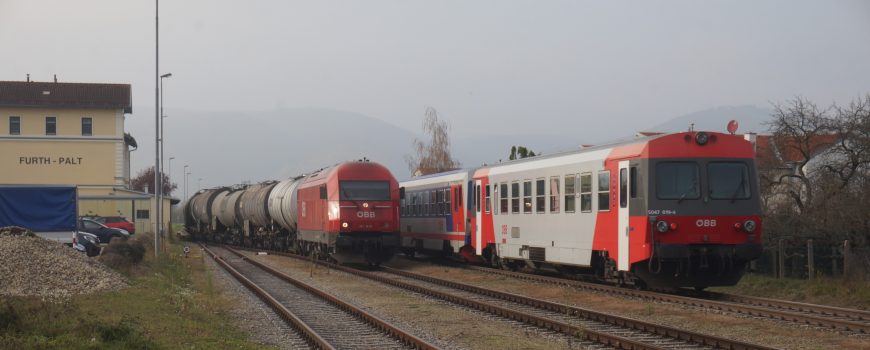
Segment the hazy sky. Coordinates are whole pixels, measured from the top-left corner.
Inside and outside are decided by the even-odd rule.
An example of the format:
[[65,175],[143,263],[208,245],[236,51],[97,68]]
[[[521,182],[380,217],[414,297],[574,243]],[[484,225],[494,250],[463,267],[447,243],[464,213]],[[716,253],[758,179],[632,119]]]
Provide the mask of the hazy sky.
[[[161,72],[173,72],[165,90],[167,113],[174,118],[173,109],[228,111],[271,110],[280,108],[320,107],[359,112],[417,132],[425,105],[436,107],[460,135],[486,132],[507,134],[576,132],[580,135],[627,130],[625,134],[679,115],[716,106],[752,104],[762,106],[800,94],[822,103],[845,102],[870,91],[870,1],[697,1],[675,2],[551,1],[233,1],[175,0],[161,3]],[[36,80],[47,81],[56,73],[61,81],[132,83],[134,111],[127,128],[144,144],[153,136],[154,73],[154,1],[128,0],[0,0],[0,80],[23,80],[27,72]]]

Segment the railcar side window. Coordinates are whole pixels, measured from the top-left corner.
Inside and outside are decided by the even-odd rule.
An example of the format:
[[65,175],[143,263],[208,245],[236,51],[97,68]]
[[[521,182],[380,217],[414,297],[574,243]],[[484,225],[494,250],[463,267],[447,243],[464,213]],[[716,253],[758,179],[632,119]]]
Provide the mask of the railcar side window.
[[517,182],[513,182],[511,185],[511,213],[520,213],[520,201],[519,196],[520,184]]
[[536,213],[540,214],[541,213],[545,213],[545,194],[546,196],[545,187],[545,179],[537,179],[535,185],[536,189],[535,196],[535,201]]
[[564,196],[565,200],[565,213],[573,213],[575,210],[575,186],[576,178],[575,174],[565,175],[565,192]]
[[390,200],[390,184],[386,181],[339,181],[340,195],[340,200],[366,200],[385,201]]
[[580,179],[580,196],[581,212],[591,212],[592,208],[592,186],[591,181],[592,175],[590,172],[585,174],[581,174]]
[[420,203],[419,193],[414,193],[413,198],[413,203],[412,207],[413,213],[412,211],[412,216],[419,216],[421,212]]
[[424,216],[428,216],[430,212],[429,197],[429,192],[424,190],[422,200],[423,214]]
[[598,174],[598,211],[605,211],[610,210],[609,206],[610,200],[610,171],[600,171]]
[[699,172],[697,163],[693,162],[661,162],[656,165],[656,195],[658,199],[674,199],[678,200],[687,199],[700,199]]
[[530,180],[528,180],[523,182],[523,213],[527,214],[532,212],[532,184]]
[[444,195],[445,201],[445,207],[447,211],[445,214],[449,214],[451,211],[452,206],[451,203],[451,193],[452,189],[448,188],[443,191],[445,191]]
[[437,190],[437,191],[438,213],[439,215],[443,215],[447,212],[446,211],[444,207],[444,194],[443,190]]
[[491,196],[492,186],[490,185],[486,185],[485,188],[485,209],[486,213],[490,213],[492,205],[491,204]]
[[439,214],[437,204],[437,191],[433,190],[431,191],[430,192],[430,215],[435,216]]
[[619,172],[619,188],[620,208],[626,208],[628,201],[628,188],[627,169],[622,167]]
[[508,200],[509,202],[508,183],[500,183],[500,210],[501,214],[509,214],[509,207]]
[[560,179],[558,176],[550,177],[550,213],[558,213],[560,210]]
[[747,165],[742,162],[712,162],[707,165],[710,199],[726,199],[730,200],[741,199],[749,199],[751,195],[750,189],[748,169]]
[[499,185],[498,183],[494,183],[493,185],[492,183],[493,193],[493,214],[498,214],[499,212],[500,195],[499,194]]

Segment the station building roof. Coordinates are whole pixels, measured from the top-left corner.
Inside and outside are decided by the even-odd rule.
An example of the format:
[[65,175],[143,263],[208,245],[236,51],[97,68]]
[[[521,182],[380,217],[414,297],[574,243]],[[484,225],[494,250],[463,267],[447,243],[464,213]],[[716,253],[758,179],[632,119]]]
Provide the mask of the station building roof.
[[81,83],[53,82],[18,81],[0,81],[0,107],[35,107],[58,108],[84,108],[107,109],[123,109],[125,113],[132,113],[131,84]]

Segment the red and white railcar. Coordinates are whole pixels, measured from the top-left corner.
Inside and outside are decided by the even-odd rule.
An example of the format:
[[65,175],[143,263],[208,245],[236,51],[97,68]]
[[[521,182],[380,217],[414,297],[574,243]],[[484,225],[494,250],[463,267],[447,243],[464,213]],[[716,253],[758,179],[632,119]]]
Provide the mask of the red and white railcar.
[[462,170],[457,170],[438,174],[414,178],[401,184],[404,189],[404,196],[402,200],[401,229],[402,248],[406,255],[412,255],[418,251],[424,251],[450,254],[471,243],[466,241],[470,237],[467,233],[470,226],[468,208],[464,205],[468,196],[467,188],[474,171]]
[[[530,265],[534,267],[551,266],[563,271],[594,274],[603,279],[622,283],[669,287],[703,287],[735,284],[745,271],[747,263],[761,255],[761,212],[753,145],[742,137],[720,133],[682,132],[633,139],[620,143],[481,167],[473,170],[468,186],[470,199],[464,203],[467,225],[464,252],[472,252],[483,260],[504,266]],[[402,220],[403,236],[436,240],[430,225],[418,225],[416,218],[405,215]],[[446,183],[456,172],[403,183],[407,191],[426,181],[431,184]],[[453,241],[459,230],[444,230],[442,240]],[[403,213],[416,204],[405,199]]]

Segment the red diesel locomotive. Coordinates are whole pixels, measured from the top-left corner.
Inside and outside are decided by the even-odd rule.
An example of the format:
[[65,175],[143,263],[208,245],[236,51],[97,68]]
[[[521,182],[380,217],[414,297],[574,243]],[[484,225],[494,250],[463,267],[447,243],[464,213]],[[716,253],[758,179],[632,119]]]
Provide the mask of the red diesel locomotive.
[[269,181],[253,185],[216,188],[200,191],[190,198],[185,206],[186,231],[198,239],[262,248],[291,251],[307,254],[315,253],[328,256],[340,262],[364,262],[378,264],[391,258],[399,244],[398,227],[399,186],[390,171],[382,165],[365,160],[341,163],[304,176],[290,178],[279,182]]
[[469,260],[477,259],[505,267],[551,267],[566,273],[592,274],[603,280],[642,286],[702,288],[737,284],[749,262],[761,255],[761,210],[753,144],[741,136],[719,133],[691,131],[642,137],[619,143],[486,166],[470,170],[431,175],[401,183],[407,194],[402,204],[402,248],[407,251],[421,249],[457,252]]

